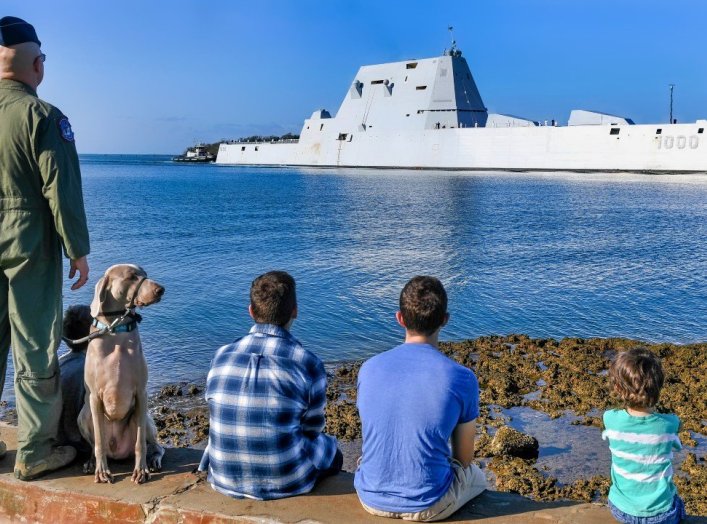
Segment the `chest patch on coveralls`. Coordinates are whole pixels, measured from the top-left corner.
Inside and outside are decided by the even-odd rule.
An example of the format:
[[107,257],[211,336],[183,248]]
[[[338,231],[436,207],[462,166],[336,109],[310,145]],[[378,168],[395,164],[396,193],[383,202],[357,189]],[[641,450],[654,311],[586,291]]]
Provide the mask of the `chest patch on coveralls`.
[[70,142],[74,142],[74,134],[70,124],[68,118],[64,116],[58,120],[58,124],[61,136],[65,141]]

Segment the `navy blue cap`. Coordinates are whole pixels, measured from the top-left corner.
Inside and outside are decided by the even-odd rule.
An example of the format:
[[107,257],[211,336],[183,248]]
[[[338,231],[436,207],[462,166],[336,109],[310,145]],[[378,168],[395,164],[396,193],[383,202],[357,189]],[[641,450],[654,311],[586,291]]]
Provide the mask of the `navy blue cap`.
[[34,42],[41,46],[41,43],[38,38],[35,30],[33,26],[20,18],[7,16],[0,19],[0,45],[7,47],[27,42]]

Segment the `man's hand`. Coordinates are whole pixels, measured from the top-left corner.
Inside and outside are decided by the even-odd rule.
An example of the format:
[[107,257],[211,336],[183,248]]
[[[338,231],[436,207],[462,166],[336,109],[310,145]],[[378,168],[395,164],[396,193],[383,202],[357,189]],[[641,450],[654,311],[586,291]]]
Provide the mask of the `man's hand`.
[[76,290],[82,287],[88,280],[89,268],[86,256],[80,258],[75,260],[71,260],[69,276],[69,279],[73,279],[75,275],[78,269],[79,275],[79,279],[71,285],[71,290]]

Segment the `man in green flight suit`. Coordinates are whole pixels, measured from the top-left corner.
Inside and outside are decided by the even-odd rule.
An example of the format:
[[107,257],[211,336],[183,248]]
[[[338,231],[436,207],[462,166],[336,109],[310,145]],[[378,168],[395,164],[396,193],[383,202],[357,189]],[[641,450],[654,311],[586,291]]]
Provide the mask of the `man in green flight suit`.
[[[18,447],[14,472],[18,479],[29,480],[66,465],[74,459],[76,452],[72,446],[56,446],[57,429],[62,408],[57,351],[61,336],[62,316],[62,250],[71,261],[69,277],[80,276],[71,289],[77,289],[87,283],[89,267],[85,256],[89,253],[89,240],[83,201],[78,158],[69,121],[59,110],[37,97],[36,90],[43,78],[45,57],[33,26],[19,18],[7,16],[0,19],[0,392],[4,385],[9,347],[13,349],[16,404],[18,416]],[[0,453],[5,454],[5,444],[0,442]]]

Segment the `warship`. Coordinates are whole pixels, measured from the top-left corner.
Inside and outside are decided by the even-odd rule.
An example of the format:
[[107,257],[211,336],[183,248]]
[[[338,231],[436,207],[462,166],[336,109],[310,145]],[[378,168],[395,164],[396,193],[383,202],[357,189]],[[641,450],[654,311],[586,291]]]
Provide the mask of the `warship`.
[[230,142],[219,144],[216,164],[242,165],[346,167],[466,170],[645,172],[688,173],[707,172],[706,119],[688,123],[635,124],[630,118],[589,110],[572,110],[566,126],[554,121],[544,122],[503,114],[488,113],[466,60],[455,44],[440,56],[360,67],[335,116],[323,109],[317,110],[305,121],[298,139],[268,142]]

